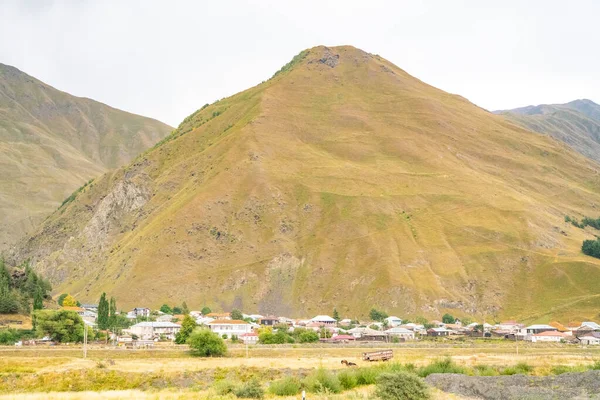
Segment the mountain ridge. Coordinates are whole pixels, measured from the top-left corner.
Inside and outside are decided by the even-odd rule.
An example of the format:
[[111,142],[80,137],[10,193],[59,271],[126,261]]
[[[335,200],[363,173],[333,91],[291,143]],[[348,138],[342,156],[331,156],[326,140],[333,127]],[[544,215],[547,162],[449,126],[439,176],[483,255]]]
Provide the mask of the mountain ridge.
[[585,156],[600,163],[600,106],[589,99],[579,99],[563,104],[541,104],[536,106],[532,105],[515,109],[495,111],[494,113],[502,115],[518,125],[536,132],[548,135],[564,143]]
[[476,106],[459,96],[448,94],[417,79],[381,57],[348,47],[314,47],[302,53],[293,65],[263,83],[194,112],[168,137],[127,166],[98,178],[12,250],[12,260],[29,258],[61,291],[67,290],[83,300],[94,300],[102,290],[116,295],[124,306],[143,304],[152,306],[179,301],[225,309],[233,307],[262,312],[300,315],[332,309],[360,314],[375,306],[405,315],[430,315],[449,310],[457,314],[523,316],[578,299],[589,301],[576,310],[583,316],[590,315],[598,304],[588,278],[600,272],[600,261],[581,255],[578,247],[592,234],[564,222],[564,214],[591,215],[599,198],[597,165],[554,141],[519,127]]
[[128,163],[131,159],[170,132],[171,128],[162,122],[119,110],[88,98],[73,96],[57,89],[9,65],[0,64],[0,152],[3,175],[0,179],[0,217],[0,249],[5,248],[28,230],[32,229],[78,187],[109,169]]

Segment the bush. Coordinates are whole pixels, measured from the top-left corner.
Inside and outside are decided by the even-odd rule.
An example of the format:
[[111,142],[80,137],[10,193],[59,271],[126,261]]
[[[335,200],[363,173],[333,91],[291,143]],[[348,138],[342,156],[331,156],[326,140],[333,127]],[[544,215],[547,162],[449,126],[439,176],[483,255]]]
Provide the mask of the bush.
[[301,382],[297,378],[293,377],[285,377],[285,378],[272,382],[269,387],[269,392],[275,395],[280,396],[292,396],[296,395],[300,392],[301,388]]
[[358,384],[358,380],[356,374],[351,370],[347,370],[340,372],[337,376],[339,381],[341,385],[344,390],[349,390],[354,388],[359,385]]
[[19,340],[19,335],[17,331],[13,329],[3,329],[1,330],[0,331],[0,344],[7,345],[11,345],[15,343],[15,342]]
[[326,370],[321,368],[320,368],[304,379],[304,385],[309,392],[314,393],[340,393],[342,389],[340,382],[337,377],[337,376]]
[[381,375],[378,380],[377,383],[376,395],[383,400],[418,400],[429,399],[430,397],[426,384],[416,375],[406,372],[398,372],[396,373],[386,373]]
[[306,331],[301,333],[298,337],[300,343],[309,343],[318,342],[319,340],[319,336],[315,331],[309,330],[311,331]]
[[215,382],[212,387],[214,387],[213,388],[217,394],[223,396],[232,393],[236,390],[236,384],[229,380],[225,379],[224,380],[220,380]]
[[254,379],[244,384],[235,389],[234,394],[239,398],[251,398],[260,399],[264,397],[264,391],[259,381]]
[[513,366],[505,368],[501,371],[501,375],[512,375],[521,374],[525,375],[533,371],[533,367],[523,362],[521,362]]
[[355,370],[355,374],[357,381],[357,385],[371,385],[376,383],[380,372],[373,367],[368,367],[366,368],[360,368]]
[[600,258],[600,239],[595,239],[597,240],[585,240],[582,245],[582,252],[587,255],[590,256],[597,258]]
[[475,375],[480,376],[494,376],[499,375],[499,374],[498,370],[488,365],[477,365],[474,367]]
[[438,373],[452,373],[465,374],[466,370],[462,367],[454,363],[450,357],[445,358],[436,360],[432,363],[418,370],[418,376],[425,377],[431,374]]
[[226,354],[227,348],[223,340],[218,335],[207,329],[196,329],[190,336],[187,342],[193,355],[203,357],[222,356]]
[[595,361],[593,364],[592,363],[589,367],[589,369],[594,370],[600,370],[600,360]]

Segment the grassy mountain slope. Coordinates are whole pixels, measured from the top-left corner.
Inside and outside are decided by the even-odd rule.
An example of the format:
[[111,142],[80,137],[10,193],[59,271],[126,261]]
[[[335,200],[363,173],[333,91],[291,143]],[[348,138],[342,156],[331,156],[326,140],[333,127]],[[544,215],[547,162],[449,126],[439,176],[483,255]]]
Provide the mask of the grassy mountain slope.
[[211,105],[186,118],[176,132],[128,166],[103,176],[41,225],[32,236],[20,242],[12,259],[31,258],[59,290],[72,292],[81,300],[95,300],[103,290],[115,295],[124,306],[149,305],[186,301],[190,305],[298,315],[328,312],[335,306],[344,315],[355,316],[377,306],[401,315],[467,314],[544,318],[546,309],[556,318],[569,313],[590,318],[600,304],[596,281],[600,276],[600,261],[580,254],[581,241],[592,234],[564,223],[564,215],[595,215],[600,199],[598,166],[555,141],[523,129],[456,96],[427,85],[382,58],[351,47],[318,47],[302,52],[269,81]]
[[89,99],[75,97],[55,89],[13,67],[0,64],[0,172],[0,249],[4,248],[58,207],[62,201],[85,182],[104,173],[108,169],[118,167],[128,163],[136,156],[168,134],[172,128],[158,121],[121,111]]
[[596,161],[600,161],[600,106],[589,100],[577,100],[564,104],[530,106],[512,110],[496,111],[510,120],[527,129],[549,135],[565,143],[582,154]]

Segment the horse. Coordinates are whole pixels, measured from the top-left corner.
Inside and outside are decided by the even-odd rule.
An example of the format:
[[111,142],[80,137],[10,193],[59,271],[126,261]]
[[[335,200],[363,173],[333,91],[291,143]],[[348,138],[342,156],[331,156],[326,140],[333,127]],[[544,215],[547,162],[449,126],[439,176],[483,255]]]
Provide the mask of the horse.
[[341,363],[341,364],[345,364],[348,368],[349,367],[357,366],[357,364],[353,362],[350,362],[346,360],[342,360]]

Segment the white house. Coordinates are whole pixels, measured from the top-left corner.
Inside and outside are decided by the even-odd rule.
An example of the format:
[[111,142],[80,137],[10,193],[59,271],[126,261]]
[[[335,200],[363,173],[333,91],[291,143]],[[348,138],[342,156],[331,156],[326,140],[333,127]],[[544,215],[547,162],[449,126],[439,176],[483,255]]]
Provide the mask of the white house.
[[585,328],[595,331],[600,331],[600,325],[596,323],[591,321],[586,321],[588,322],[583,322],[579,328],[580,329],[587,329]]
[[392,328],[398,326],[402,324],[402,319],[399,318],[394,316],[391,316],[384,319],[384,321],[387,322],[387,325]]
[[128,331],[131,333],[136,335],[139,339],[148,340],[158,339],[162,336],[172,341],[181,328],[181,325],[170,322],[140,322],[130,327]]
[[544,331],[530,336],[530,340],[533,342],[560,342],[571,337],[571,336],[556,330],[557,331]]
[[239,336],[239,339],[245,344],[250,345],[257,344],[259,339],[258,334],[254,332],[248,332],[250,333],[245,333]]
[[415,332],[420,331],[424,329],[424,325],[420,324],[412,323],[409,323],[402,325],[402,327],[413,331]]
[[415,336],[414,332],[405,328],[398,327],[394,327],[389,329],[385,331],[390,337],[395,337],[406,340],[414,340]]
[[151,311],[149,308],[137,307],[132,310],[134,311],[130,312],[137,318],[143,317],[146,318],[150,317],[151,313]]
[[211,331],[216,332],[219,336],[226,335],[228,339],[235,335],[239,337],[243,335],[252,331],[252,326],[245,321],[235,320],[214,320],[207,324]]
[[317,323],[324,325],[334,325],[338,322],[335,319],[329,316],[325,315],[318,315],[316,316],[310,320],[310,322]]
[[211,322],[215,320],[214,318],[206,317],[201,317],[196,319],[196,324],[199,325],[207,325]]
[[579,337],[580,343],[584,345],[600,345],[600,332],[591,332],[591,333],[584,336]]
[[498,326],[498,330],[504,331],[512,333],[516,332],[522,328],[522,325],[515,321],[507,321],[500,323]]

